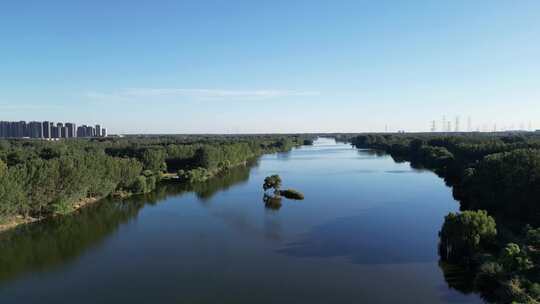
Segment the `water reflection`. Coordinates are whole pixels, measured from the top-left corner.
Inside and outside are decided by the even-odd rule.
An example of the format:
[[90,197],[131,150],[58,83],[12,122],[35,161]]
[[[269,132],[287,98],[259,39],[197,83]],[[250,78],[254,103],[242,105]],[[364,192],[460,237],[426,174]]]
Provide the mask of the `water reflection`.
[[444,278],[448,286],[449,287],[458,291],[464,294],[469,294],[473,293],[473,284],[474,276],[472,272],[458,265],[451,264],[440,261],[439,266],[443,272]]
[[387,154],[386,152],[382,150],[366,149],[358,149],[357,152],[362,155],[364,156],[367,155],[371,156],[378,157],[386,156]]
[[251,170],[259,165],[258,160],[253,160],[244,165],[231,168],[217,178],[213,178],[203,183],[187,184],[180,186],[173,182],[173,187],[180,188],[185,191],[189,191],[194,192],[199,199],[203,201],[207,201],[209,200],[220,191],[224,191],[235,185],[240,185],[248,182],[249,180]]
[[11,280],[23,274],[39,271],[46,271],[74,260],[86,252],[98,247],[122,225],[137,217],[138,213],[146,204],[154,205],[172,196],[178,196],[193,190],[202,201],[207,200],[220,191],[225,190],[236,184],[246,182],[249,178],[250,169],[258,163],[252,162],[247,166],[243,166],[231,169],[226,173],[205,183],[194,185],[181,185],[173,183],[162,184],[153,192],[145,195],[135,196],[123,200],[108,198],[64,217],[53,218],[42,222],[22,226],[14,230],[0,234],[0,282]]
[[107,200],[85,209],[75,214],[25,226],[2,234],[0,242],[0,281],[10,280],[24,273],[36,271],[44,271],[73,260],[85,252],[98,246],[122,224],[134,218],[147,200],[139,198],[133,198],[123,202],[119,201]]
[[263,197],[263,201],[265,205],[266,208],[268,209],[277,211],[278,210],[282,207],[282,198],[278,196],[272,196],[265,193]]
[[287,255],[302,258],[322,258],[345,257],[353,264],[400,264],[422,262],[435,262],[438,258],[435,248],[436,236],[432,238],[425,238],[425,231],[430,229],[431,223],[427,220],[430,215],[428,211],[419,209],[418,217],[403,216],[403,211],[399,206],[404,204],[396,203],[382,208],[373,208],[354,216],[339,218],[315,227],[309,232],[302,236],[299,241],[289,243],[277,252]]
[[283,160],[287,160],[291,158],[291,151],[286,151],[288,152],[282,152],[276,153],[277,160],[278,159]]

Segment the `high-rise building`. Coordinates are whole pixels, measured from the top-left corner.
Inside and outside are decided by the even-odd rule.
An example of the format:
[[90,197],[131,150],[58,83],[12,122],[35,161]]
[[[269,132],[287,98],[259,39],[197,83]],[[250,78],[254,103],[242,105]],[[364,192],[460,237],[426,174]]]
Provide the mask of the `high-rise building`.
[[83,137],[103,137],[107,136],[107,130],[99,125],[91,126],[83,125],[77,128],[75,123],[55,123],[48,121],[34,121],[27,123],[24,121],[0,121],[0,138],[22,138],[26,137],[35,138],[42,138],[49,139]]
[[10,123],[6,121],[0,121],[0,138],[6,138],[10,137]]
[[58,131],[57,138],[62,138],[64,137],[63,132],[64,134],[64,127],[63,123],[57,123],[57,129]]
[[43,138],[47,139],[51,138],[51,126],[50,122],[46,121],[44,121],[43,123],[42,121],[43,137]]
[[55,138],[53,135],[53,129],[55,125],[54,122],[49,122],[50,130],[50,138]]
[[10,135],[9,137],[20,138],[24,137],[28,137],[27,131],[26,128],[26,122],[24,121],[20,121],[18,122],[11,122],[10,125],[11,130]]
[[59,138],[59,131],[57,126],[56,125],[52,125],[51,128],[51,138]]
[[91,126],[86,126],[85,137],[94,137],[95,135],[95,129]]
[[77,129],[77,137],[85,137],[85,127],[86,127],[84,124],[83,126],[79,126]]
[[29,122],[27,126],[27,137],[34,138],[42,138],[43,136],[43,124],[42,122],[32,121],[33,122]]
[[73,123],[67,123],[65,124],[67,133],[66,136],[68,138],[72,138],[77,136],[76,131],[76,125]]

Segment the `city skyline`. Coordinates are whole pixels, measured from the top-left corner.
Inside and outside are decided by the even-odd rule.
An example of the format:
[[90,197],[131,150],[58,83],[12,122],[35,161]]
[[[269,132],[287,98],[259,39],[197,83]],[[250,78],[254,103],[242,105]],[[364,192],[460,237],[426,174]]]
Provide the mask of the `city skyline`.
[[19,121],[0,121],[0,138],[23,138],[46,139],[88,138],[97,137],[108,137],[107,129],[98,124],[93,126],[84,124],[77,127],[76,123],[67,122],[37,121],[28,121],[21,120]]

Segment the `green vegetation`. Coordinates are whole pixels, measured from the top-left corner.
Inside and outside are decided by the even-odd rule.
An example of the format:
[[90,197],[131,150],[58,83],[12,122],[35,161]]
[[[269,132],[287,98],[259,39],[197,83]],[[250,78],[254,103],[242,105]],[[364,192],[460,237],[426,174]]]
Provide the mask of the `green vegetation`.
[[266,191],[270,189],[274,189],[274,193],[279,195],[279,191],[282,183],[281,177],[278,175],[273,175],[265,178],[263,186],[263,190]]
[[166,176],[178,175],[174,180],[190,183],[203,182],[236,166],[245,165],[247,161],[266,153],[286,151],[303,143],[308,137],[293,135],[261,135],[255,136],[130,136],[123,138],[91,139],[77,139],[52,142],[33,140],[0,140],[0,224],[11,224],[16,218],[33,219],[66,214],[89,202],[114,194],[122,197],[132,194],[148,193],[154,190],[159,182]]
[[439,248],[441,257],[445,260],[452,261],[460,261],[464,259],[471,259],[482,248],[486,248],[494,242],[497,233],[495,221],[492,217],[488,215],[486,211],[481,210],[479,211],[465,211],[461,213],[450,213],[446,218],[440,233],[440,244]]
[[458,263],[467,267],[475,273],[474,288],[488,301],[500,303],[539,303],[540,298],[540,190],[540,133],[492,133],[484,134],[476,133],[448,135],[440,134],[381,134],[339,135],[339,140],[348,141],[358,148],[374,149],[389,154],[397,161],[410,161],[413,167],[431,169],[444,179],[448,185],[453,187],[454,197],[460,201],[462,213],[447,215],[440,233],[440,255],[442,262]]
[[289,199],[299,200],[303,200],[304,199],[304,195],[300,192],[296,190],[292,189],[287,189],[285,190],[281,190],[279,191],[280,195],[285,197]]
[[[278,197],[280,200],[280,196],[283,196],[289,199],[302,200],[304,199],[304,195],[298,191],[293,189],[280,190],[282,183],[282,178],[278,175],[272,175],[265,178],[263,185],[263,189],[265,192],[270,189],[274,189],[274,193],[273,197],[277,199]],[[272,197],[265,193],[265,198],[269,198]]]

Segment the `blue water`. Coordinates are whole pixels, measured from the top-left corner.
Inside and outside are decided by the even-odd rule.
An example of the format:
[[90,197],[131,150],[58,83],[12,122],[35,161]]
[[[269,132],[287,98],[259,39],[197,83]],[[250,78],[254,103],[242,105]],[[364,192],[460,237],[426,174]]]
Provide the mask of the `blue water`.
[[[396,163],[390,158],[323,138],[316,141],[314,146],[301,147],[290,152],[263,156],[257,163],[245,168],[237,168],[225,176],[190,189],[175,185],[163,186],[157,193],[124,201],[107,200],[71,216],[29,226],[0,236],[0,303],[285,303],[480,303],[477,296],[450,288],[438,263],[437,234],[447,213],[458,210],[458,205],[441,179],[431,172],[411,169],[408,163]],[[280,174],[284,187],[300,190],[306,197],[304,201],[282,200],[280,209],[266,209],[263,199],[262,183],[266,175]]]

